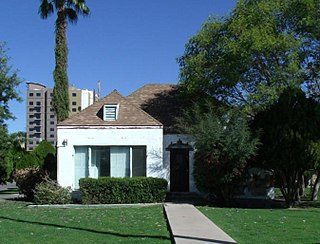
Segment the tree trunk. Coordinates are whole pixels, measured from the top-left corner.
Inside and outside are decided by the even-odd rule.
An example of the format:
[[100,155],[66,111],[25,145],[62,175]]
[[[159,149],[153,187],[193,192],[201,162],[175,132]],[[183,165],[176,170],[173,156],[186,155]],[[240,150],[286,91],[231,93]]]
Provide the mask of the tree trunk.
[[55,59],[55,63],[54,78],[55,84],[53,94],[53,104],[54,108],[57,118],[58,122],[62,121],[67,118],[68,118],[69,114],[69,96],[68,91],[69,85],[67,73],[67,58],[68,54],[66,32],[67,26],[67,22],[65,14],[65,10],[64,1],[61,1],[61,6],[59,6],[58,15],[56,22],[56,36]]
[[305,179],[304,174],[301,174],[300,178],[299,191],[299,197],[305,196]]
[[283,178],[286,179],[285,182],[282,182],[282,188],[281,190],[285,199],[287,207],[292,208],[290,207],[295,207],[299,202],[298,192],[299,190],[298,177],[299,173],[297,172],[291,176],[287,176]]
[[311,201],[315,201],[319,198],[317,198],[320,185],[320,172],[318,172],[317,175],[317,177],[315,181],[314,185],[312,189]]

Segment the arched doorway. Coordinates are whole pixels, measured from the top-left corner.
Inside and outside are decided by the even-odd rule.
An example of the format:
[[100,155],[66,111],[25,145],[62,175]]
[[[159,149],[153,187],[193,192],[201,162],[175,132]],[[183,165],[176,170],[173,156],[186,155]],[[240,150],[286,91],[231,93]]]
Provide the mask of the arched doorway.
[[172,143],[165,149],[170,152],[170,191],[173,192],[189,192],[189,151],[191,151],[194,149],[188,143],[184,143],[179,139],[176,143]]

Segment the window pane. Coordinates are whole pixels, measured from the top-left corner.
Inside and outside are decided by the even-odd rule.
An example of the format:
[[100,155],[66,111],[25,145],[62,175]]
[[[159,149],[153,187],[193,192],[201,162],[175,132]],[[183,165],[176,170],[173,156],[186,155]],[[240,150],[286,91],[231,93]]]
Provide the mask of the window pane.
[[75,147],[75,178],[74,187],[75,189],[79,189],[79,179],[83,178],[88,177],[88,148],[86,147]]
[[130,151],[128,147],[111,147],[110,150],[110,155],[111,167],[110,172],[112,177],[123,177],[130,176],[130,156],[129,158]]
[[140,146],[142,147],[132,147],[132,176],[146,176],[146,147],[144,146]]
[[110,176],[110,151],[109,147],[92,147],[91,165],[90,170],[90,177],[96,178],[100,176]]

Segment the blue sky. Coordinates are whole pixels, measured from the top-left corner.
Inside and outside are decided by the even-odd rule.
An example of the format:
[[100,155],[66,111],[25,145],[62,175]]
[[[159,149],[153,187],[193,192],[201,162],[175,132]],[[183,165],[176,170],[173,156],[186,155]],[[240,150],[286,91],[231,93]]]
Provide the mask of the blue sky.
[[[92,14],[87,18],[80,17],[77,25],[69,25],[68,30],[69,63],[68,74],[70,83],[81,89],[97,89],[97,81],[101,80],[101,95],[105,96],[115,88],[123,95],[127,95],[147,83],[168,83],[177,84],[179,76],[179,68],[176,59],[183,54],[185,45],[189,38],[195,35],[209,16],[221,16],[228,15],[236,4],[236,0],[160,0],[156,1],[146,0],[99,0],[87,0],[87,4],[90,8]],[[50,87],[54,86],[52,75],[54,67],[54,34],[55,14],[46,20],[42,20],[38,14],[40,0],[11,0],[7,1],[1,0],[0,5],[1,12],[0,19],[0,41],[5,41],[9,50],[8,54],[11,58],[10,63],[14,69],[18,69],[23,82],[19,87],[19,92],[24,101],[21,103],[11,102],[11,110],[18,119],[8,122],[10,132],[25,131],[26,125],[26,81],[38,82]]]

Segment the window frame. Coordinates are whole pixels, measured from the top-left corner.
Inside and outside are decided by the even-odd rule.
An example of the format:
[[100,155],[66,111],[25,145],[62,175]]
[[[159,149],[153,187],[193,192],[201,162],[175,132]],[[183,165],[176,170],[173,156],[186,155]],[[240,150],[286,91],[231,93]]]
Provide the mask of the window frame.
[[[97,152],[95,151],[103,148],[107,151],[109,151],[109,176],[112,177],[116,177],[112,175],[111,174],[111,170],[112,166],[111,155],[112,148],[124,148],[129,149],[129,175],[123,176],[126,177],[147,176],[147,146],[145,145],[135,145],[129,146],[125,145],[121,146],[114,146],[105,145],[101,146],[74,146],[74,151],[76,154],[77,148],[83,147],[81,148],[86,147],[88,157],[87,158],[87,162],[85,171],[89,174],[85,177],[101,177],[100,172],[101,174],[101,168],[100,163],[92,161],[95,156],[93,156],[93,152]],[[142,149],[144,154],[142,154],[142,157],[144,157],[144,160],[141,160],[141,165],[138,166],[144,165],[143,166],[142,174],[134,174],[134,168],[133,170],[134,162],[134,158],[133,151],[137,149]],[[94,172],[93,174],[93,169],[98,166],[99,164],[99,168],[96,176]],[[74,164],[77,165],[76,161],[76,157],[74,157]]]

